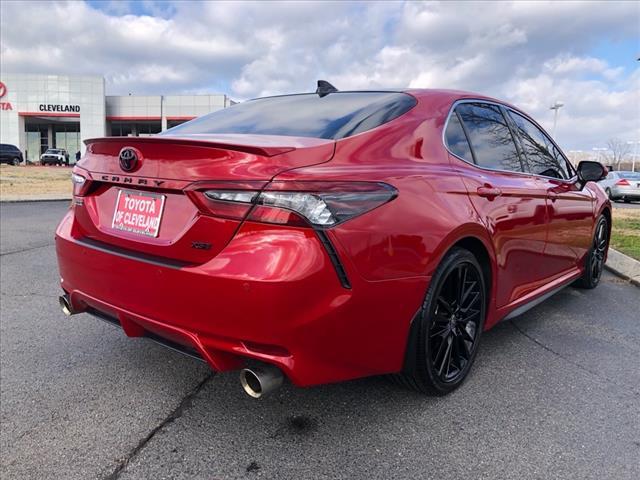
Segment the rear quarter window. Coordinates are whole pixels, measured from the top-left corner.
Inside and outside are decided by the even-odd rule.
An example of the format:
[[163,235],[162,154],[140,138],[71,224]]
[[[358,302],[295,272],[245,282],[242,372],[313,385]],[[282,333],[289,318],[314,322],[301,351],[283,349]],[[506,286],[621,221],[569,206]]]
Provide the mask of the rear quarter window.
[[175,136],[201,134],[252,134],[296,136],[330,139],[342,139],[378,127],[404,114],[416,105],[416,99],[411,95],[395,92],[337,92],[321,97],[316,94],[306,94],[261,98],[234,105],[180,125],[168,130],[160,135]]
[[473,156],[468,141],[461,124],[458,115],[454,112],[449,119],[445,133],[445,139],[447,146],[452,153],[468,162],[473,163]]

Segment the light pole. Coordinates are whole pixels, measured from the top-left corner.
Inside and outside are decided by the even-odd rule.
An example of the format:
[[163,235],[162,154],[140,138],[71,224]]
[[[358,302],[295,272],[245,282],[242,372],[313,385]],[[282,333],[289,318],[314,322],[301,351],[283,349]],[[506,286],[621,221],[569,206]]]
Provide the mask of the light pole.
[[604,152],[608,151],[608,148],[602,147],[593,147],[592,150],[597,153],[596,154],[597,157],[596,158],[598,162],[603,163],[601,159],[604,155]]
[[638,146],[640,143],[640,141],[634,141],[636,142],[630,141],[628,141],[627,144],[632,145],[630,144],[634,144],[634,151],[632,161],[632,171],[635,172],[635,166],[636,158],[638,154]]
[[559,109],[564,106],[564,103],[560,102],[561,101],[557,101],[549,108],[554,111],[554,119],[552,135],[555,139],[556,134],[556,130],[558,113]]

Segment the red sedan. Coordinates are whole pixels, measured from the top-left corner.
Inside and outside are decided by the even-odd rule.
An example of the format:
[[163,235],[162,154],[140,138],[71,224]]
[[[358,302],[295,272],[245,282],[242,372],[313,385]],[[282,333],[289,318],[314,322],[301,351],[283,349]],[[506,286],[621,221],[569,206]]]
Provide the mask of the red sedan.
[[56,230],[56,242],[63,294],[59,299],[65,314],[86,312],[120,326],[129,337],[147,337],[207,362],[216,372],[240,368],[242,385],[255,398],[280,385],[284,375],[298,387],[382,374],[395,374],[404,384],[427,394],[444,395],[462,384],[474,361],[482,332],[523,312],[570,284],[592,289],[598,284],[607,255],[612,209],[602,189],[594,183],[607,175],[600,163],[582,162],[575,170],[554,141],[535,121],[516,107],[477,94],[442,90],[372,91],[339,92],[324,83],[316,93],[259,98],[224,109],[147,138],[100,138],[87,141],[87,153],[73,170],[74,203]]

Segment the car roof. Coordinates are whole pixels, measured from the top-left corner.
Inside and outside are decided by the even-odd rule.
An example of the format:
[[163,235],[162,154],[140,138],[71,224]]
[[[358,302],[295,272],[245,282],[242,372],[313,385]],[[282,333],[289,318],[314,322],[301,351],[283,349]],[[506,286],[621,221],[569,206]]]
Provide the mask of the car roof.
[[519,108],[503,100],[479,93],[470,91],[451,89],[423,89],[416,88],[412,89],[405,89],[401,91],[410,94],[417,98],[421,99],[422,98],[427,99],[436,97],[442,100],[447,100],[454,101],[466,99],[482,100],[497,103],[513,109],[519,112],[525,113]]
[[[521,109],[503,100],[499,99],[475,92],[453,89],[425,88],[382,88],[378,89],[341,90],[331,94],[350,93],[405,93],[413,96],[419,100],[438,100],[452,103],[458,100],[468,99],[481,100],[498,103],[521,113],[527,116],[530,116]],[[314,92],[303,92],[301,93],[295,93],[280,95],[275,95],[273,97],[295,95],[307,95],[316,93]],[[271,98],[270,97],[258,97],[261,98]]]

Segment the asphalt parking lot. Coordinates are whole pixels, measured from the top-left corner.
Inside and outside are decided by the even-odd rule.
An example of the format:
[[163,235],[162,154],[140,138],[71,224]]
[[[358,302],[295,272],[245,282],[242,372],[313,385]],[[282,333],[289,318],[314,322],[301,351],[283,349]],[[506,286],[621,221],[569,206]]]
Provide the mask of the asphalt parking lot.
[[270,397],[256,401],[243,394],[236,373],[213,375],[206,366],[142,339],[127,339],[121,331],[84,314],[65,319],[57,304],[59,289],[52,233],[69,202],[1,204],[0,416],[1,478],[44,478],[87,479],[200,478],[204,479],[267,478],[402,478],[637,479],[640,469],[640,289],[608,273],[594,292],[568,288],[514,321],[504,322],[484,335],[474,371],[464,386],[446,398],[424,398],[378,377],[302,390],[286,385]]

